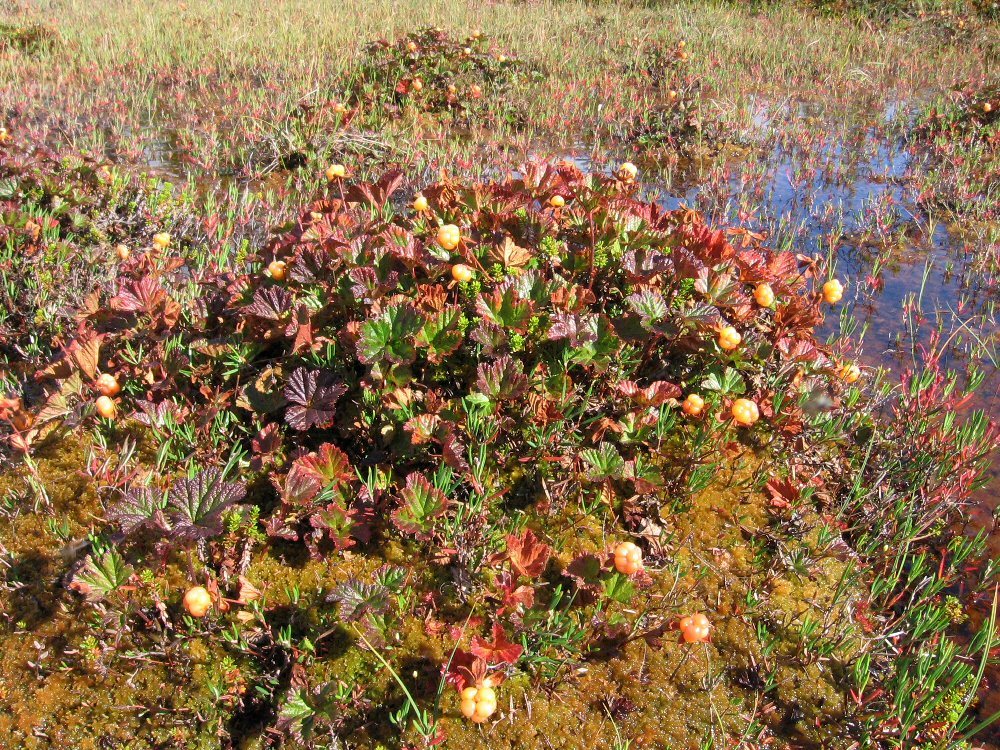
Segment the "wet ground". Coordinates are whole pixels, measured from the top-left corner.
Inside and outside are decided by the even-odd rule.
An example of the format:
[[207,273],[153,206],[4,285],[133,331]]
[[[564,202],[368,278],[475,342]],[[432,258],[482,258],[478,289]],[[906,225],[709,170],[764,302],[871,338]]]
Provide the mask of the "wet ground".
[[[733,142],[696,159],[685,157],[667,167],[626,151],[611,155],[601,145],[598,156],[586,142],[570,146],[545,144],[535,148],[531,155],[569,159],[585,170],[606,170],[626,158],[641,162],[646,182],[668,208],[691,206],[714,222],[765,234],[773,246],[836,258],[837,275],[849,286],[839,315],[830,315],[821,333],[831,337],[847,331],[857,346],[856,357],[866,368],[887,368],[896,378],[911,365],[938,325],[951,342],[944,359],[948,366],[963,374],[971,364],[986,372],[984,382],[966,406],[1000,418],[1000,359],[993,346],[1000,275],[995,259],[1000,253],[1000,244],[987,242],[983,226],[964,226],[960,218],[929,215],[921,205],[914,178],[919,159],[905,135],[932,94],[919,99],[872,104],[871,110],[845,110],[842,102],[825,107],[814,101],[778,104],[760,99],[747,126],[721,135]],[[193,177],[175,133],[148,137],[143,152],[146,168],[170,181]],[[993,465],[987,485],[978,494],[973,529],[992,532],[991,549],[1000,554],[1000,529],[992,515],[1000,504],[1000,465]],[[988,358],[968,356],[971,342],[990,342]],[[904,307],[919,308],[923,322],[914,330]],[[504,170],[479,167],[479,173],[496,175]]]
[[[917,102],[893,104],[872,118],[859,113],[857,119],[827,114],[814,105],[772,107],[762,103],[748,149],[719,160],[707,171],[683,173],[663,186],[663,204],[669,207],[693,206],[718,223],[764,232],[775,245],[836,258],[837,276],[850,282],[841,316],[830,315],[822,331],[829,337],[848,330],[858,345],[857,358],[867,368],[887,368],[893,381],[916,362],[938,327],[949,342],[944,358],[946,366],[964,375],[972,365],[985,373],[984,381],[964,409],[982,410],[995,419],[1000,417],[1000,377],[995,350],[998,279],[992,260],[1000,248],[986,240],[987,228],[964,226],[958,219],[934,220],[920,205],[914,179],[918,159],[903,135],[921,105]],[[974,500],[966,533],[987,532],[990,555],[1000,555],[1000,528],[995,517],[1000,510],[1000,455]],[[989,668],[979,711],[983,718],[1000,709],[1000,672]],[[980,741],[983,748],[1000,748],[1000,730],[994,725]],[[585,148],[568,154],[580,164],[592,166]],[[973,342],[988,342],[986,358],[969,352]],[[921,316],[905,315],[905,307],[921,311]]]
[[[858,348],[854,355],[868,368],[885,367],[896,377],[909,366],[938,326],[951,342],[945,358],[948,366],[964,373],[971,364],[987,373],[982,385],[966,409],[983,409],[992,417],[1000,416],[1000,378],[995,357],[969,359],[969,342],[992,342],[996,313],[998,278],[990,260],[1000,249],[984,241],[985,231],[929,216],[921,207],[913,178],[916,158],[904,135],[922,102],[911,101],[846,115],[811,104],[774,105],[761,101],[751,126],[732,139],[739,143],[685,168],[673,168],[660,182],[659,194],[666,207],[692,206],[705,213],[710,220],[766,234],[772,244],[804,253],[836,256],[837,276],[848,281],[847,303],[827,319],[823,333],[830,336],[849,331]],[[983,530],[991,534],[990,551],[1000,553],[1000,531],[993,519],[1000,499],[1000,469],[994,466],[987,484],[978,494],[967,532]],[[184,168],[168,138],[146,147],[147,167],[172,179],[182,176]],[[539,156],[566,156],[584,168],[605,169],[616,160],[595,162],[587,146],[548,148],[536,149]],[[913,329],[903,311],[908,307],[921,310],[924,323]],[[981,709],[988,714],[1000,701],[1000,691],[994,690]],[[654,171],[656,164],[642,164],[644,173]],[[657,182],[646,173],[647,184]]]
[[[891,104],[874,118],[859,114],[856,119],[825,113],[814,105],[772,107],[762,103],[749,149],[721,159],[705,173],[687,173],[663,187],[663,204],[671,208],[691,205],[715,222],[766,234],[773,245],[836,258],[836,275],[849,283],[840,316],[830,314],[821,333],[831,336],[848,331],[858,346],[857,357],[867,368],[885,367],[897,376],[912,365],[938,324],[951,342],[944,359],[947,366],[963,374],[971,364],[985,372],[985,380],[965,408],[985,410],[989,416],[1000,417],[1000,384],[994,338],[1000,280],[992,261],[1000,247],[987,241],[985,226],[963,226],[959,219],[928,215],[920,204],[913,178],[917,157],[902,134],[921,106],[921,102]],[[978,501],[992,511],[1000,502],[1000,467],[993,466],[990,483],[979,492]],[[923,322],[913,329],[903,311],[908,306],[921,310]],[[969,357],[971,342],[987,342],[988,357]],[[994,530],[990,514],[976,514],[984,528]],[[575,153],[574,158],[587,164],[586,155]],[[995,546],[1000,551],[1000,529]]]

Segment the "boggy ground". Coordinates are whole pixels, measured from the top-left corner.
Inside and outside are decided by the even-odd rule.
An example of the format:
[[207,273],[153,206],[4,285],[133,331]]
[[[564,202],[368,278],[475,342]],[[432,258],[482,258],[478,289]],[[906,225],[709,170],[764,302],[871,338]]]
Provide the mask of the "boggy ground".
[[[791,3],[627,5],[532,3],[324,6],[294,2],[230,6],[207,1],[181,4],[32,3],[16,10],[0,47],[0,99],[18,155],[30,144],[55,148],[40,189],[5,192],[3,396],[22,396],[35,417],[50,387],[33,375],[79,334],[77,314],[95,288],[111,296],[147,256],[159,272],[172,256],[183,259],[193,281],[265,268],[283,226],[316,194],[339,198],[322,173],[331,162],[344,162],[350,186],[399,164],[406,174],[396,211],[443,172],[471,180],[507,173],[533,154],[567,156],[599,173],[629,158],[640,165],[649,198],[698,206],[715,226],[733,225],[764,233],[771,247],[826,255],[848,279],[849,315],[829,315],[821,331],[839,335],[836,358],[894,367],[893,375],[866,371],[863,388],[836,405],[861,416],[847,431],[811,423],[813,443],[775,451],[759,445],[773,423],[700,468],[717,479],[691,476],[639,512],[576,497],[553,510],[530,482],[511,517],[491,520],[490,552],[502,555],[505,535],[531,528],[554,549],[534,588],[534,615],[519,625],[504,585],[443,545],[388,523],[373,541],[311,559],[305,544],[267,533],[284,490],[257,475],[264,468],[280,480],[295,453],[265,467],[238,465],[249,499],[210,542],[173,552],[156,539],[121,540],[110,514],[128,488],[227,461],[229,448],[253,436],[223,423],[192,436],[170,423],[151,431],[136,420],[147,348],[109,356],[99,366],[135,374],[121,401],[123,430],[94,421],[90,383],[66,390],[73,410],[50,438],[40,435],[26,465],[15,450],[4,455],[5,618],[0,737],[24,747],[268,747],[276,745],[394,747],[442,734],[446,747],[579,747],[583,736],[617,747],[962,747],[964,735],[995,711],[991,666],[977,689],[992,575],[950,533],[996,438],[972,416],[972,429],[950,427],[948,411],[968,409],[969,395],[948,396],[946,365],[990,364],[996,274],[995,173],[995,119],[967,128],[969,102],[981,109],[995,91],[997,34],[989,19],[972,13],[903,11],[889,18],[826,15]],[[459,716],[457,691],[440,676],[478,638],[495,643],[494,618],[525,651],[510,665],[502,649],[491,670],[505,676],[492,722],[477,727]],[[641,544],[652,583],[633,591],[605,573],[596,602],[572,593],[597,583],[563,573],[583,553],[603,553],[625,537]],[[769,493],[763,486],[796,463],[785,451],[822,459],[832,481],[818,493]],[[185,620],[179,596],[195,583],[219,584],[231,610]],[[111,545],[125,556],[90,581],[109,588],[106,597],[83,601],[78,567]],[[682,644],[676,627],[682,614],[708,613],[714,626],[709,643]],[[371,612],[345,608],[343,586],[379,597]],[[202,314],[184,280],[170,289],[187,317]],[[253,348],[211,368],[232,373],[257,356]],[[898,376],[919,408],[893,411]],[[150,237],[163,229],[173,234],[169,254],[150,252]],[[97,152],[97,162],[77,173],[76,149]],[[862,355],[855,320],[875,326]],[[238,575],[265,592],[263,600],[244,597]],[[319,345],[301,364],[330,364]],[[392,568],[410,571],[403,588],[392,582]],[[23,168],[7,161],[3,177],[18,180]],[[113,249],[120,242],[133,254],[123,265]],[[931,310],[931,296],[959,301]],[[802,394],[810,411],[826,397]],[[993,526],[981,512],[969,530]],[[537,235],[519,243],[537,252]]]
[[[688,511],[677,515],[664,508],[666,521],[653,540],[664,567],[653,586],[628,603],[634,611],[711,611],[714,627],[711,643],[685,646],[675,630],[633,639],[624,648],[556,669],[559,679],[541,692],[524,674],[504,683],[500,720],[483,730],[461,719],[451,691],[443,701],[441,726],[447,737],[445,746],[579,748],[580,738],[611,745],[627,736],[639,747],[686,747],[729,737],[780,736],[804,744],[836,746],[845,714],[843,680],[863,638],[846,614],[861,595],[845,582],[849,570],[843,555],[816,539],[817,517],[799,519],[797,540],[782,539],[783,554],[811,559],[807,570],[761,570],[761,558],[774,537],[774,503],[753,487],[752,469],[760,462],[751,454],[733,463],[749,467],[695,494]],[[114,617],[100,617],[59,582],[74,555],[36,515],[12,521],[2,540],[9,556],[18,563],[6,576],[19,586],[4,593],[4,612],[16,620],[5,639],[2,679],[6,709],[0,728],[23,747],[216,747],[215,727],[224,727],[247,749],[268,744],[260,730],[267,713],[233,719],[213,686],[239,684],[241,667],[219,638],[221,625],[206,628],[181,624],[174,609],[153,615],[173,623],[177,633],[163,633],[156,641],[115,630]],[[305,629],[315,629],[325,619],[322,596],[349,577],[370,575],[379,564],[360,557],[306,561],[267,548],[258,552],[247,568],[246,578],[266,583],[272,613],[295,605],[294,619]],[[39,450],[35,458],[63,539],[77,539],[102,512],[93,485],[78,472],[88,456],[82,444],[64,440]],[[304,670],[307,683],[363,684],[369,701],[393,704],[402,700],[389,679],[339,642]],[[434,666],[448,662],[448,640],[429,636],[426,622],[411,616],[399,623],[394,648],[429,679],[424,698],[433,701]],[[573,530],[573,542],[557,552],[558,564],[566,565],[581,553],[600,553],[605,545],[604,531],[588,516],[573,512],[547,522]],[[810,621],[821,623],[821,638],[834,645],[826,658],[799,660],[810,647],[801,628]],[[368,716],[371,726],[349,736],[353,746],[377,747],[386,730]],[[173,584],[183,585],[184,575],[175,570],[156,577],[155,587],[167,598]],[[382,560],[402,564],[413,559],[402,547],[390,547]],[[746,616],[752,610],[757,624],[773,631],[763,646]],[[19,492],[15,478],[7,477],[3,492]]]

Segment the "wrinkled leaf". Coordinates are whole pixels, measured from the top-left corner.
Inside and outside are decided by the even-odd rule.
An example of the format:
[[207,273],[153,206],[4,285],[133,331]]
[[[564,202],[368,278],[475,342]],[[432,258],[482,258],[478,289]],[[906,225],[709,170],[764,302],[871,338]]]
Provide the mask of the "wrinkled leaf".
[[90,601],[98,601],[106,597],[127,583],[132,573],[132,569],[125,562],[116,549],[110,548],[101,555],[88,555],[83,565],[72,577],[70,584],[70,588],[85,596]]
[[416,340],[417,345],[427,349],[428,359],[433,365],[440,362],[459,347],[463,339],[463,335],[458,326],[461,315],[461,309],[456,306],[450,306],[429,318],[424,324]]
[[435,520],[446,512],[450,504],[448,498],[420,473],[412,473],[407,478],[406,486],[401,493],[401,504],[393,515],[393,522],[402,532],[412,535],[418,539],[425,540],[431,537]]
[[506,536],[507,548],[507,553],[514,571],[519,575],[531,578],[537,578],[544,570],[552,551],[551,547],[540,541],[529,528],[519,536],[511,535]]
[[284,390],[284,395],[291,405],[286,412],[285,421],[295,429],[304,431],[313,427],[324,429],[332,426],[335,416],[335,406],[338,400],[348,389],[342,383],[329,383],[329,377],[319,371],[297,368],[292,374]]
[[397,305],[386,309],[383,313],[374,319],[365,321],[362,325],[358,348],[359,359],[367,364],[374,364],[384,362],[391,364],[402,364],[412,362],[416,357],[415,336],[423,326],[423,319],[414,309],[406,305]]
[[171,534],[180,538],[192,540],[206,538],[219,534],[222,530],[221,515],[224,510],[242,499],[245,494],[245,486],[241,483],[233,483],[224,481],[221,470],[214,467],[200,472],[191,478],[183,478],[174,482],[169,491],[168,498],[168,512],[173,526]]
[[129,535],[142,528],[164,528],[164,522],[163,511],[165,506],[162,495],[154,492],[148,487],[129,489],[121,502],[109,509],[107,516],[109,521],[116,523],[124,534]]

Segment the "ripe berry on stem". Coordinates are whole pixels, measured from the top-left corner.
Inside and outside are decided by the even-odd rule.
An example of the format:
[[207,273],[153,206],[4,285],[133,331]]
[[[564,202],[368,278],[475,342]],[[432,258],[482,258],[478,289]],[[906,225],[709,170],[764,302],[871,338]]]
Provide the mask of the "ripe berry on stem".
[[756,403],[749,399],[742,398],[734,400],[731,411],[734,420],[738,425],[745,426],[752,426],[759,418],[759,409]]
[[614,562],[616,570],[625,575],[631,576],[643,569],[642,556],[642,551],[638,546],[631,542],[623,542],[617,546],[614,552]]
[[682,409],[685,414],[692,417],[699,417],[703,412],[705,403],[703,398],[696,394],[689,394],[682,403]]

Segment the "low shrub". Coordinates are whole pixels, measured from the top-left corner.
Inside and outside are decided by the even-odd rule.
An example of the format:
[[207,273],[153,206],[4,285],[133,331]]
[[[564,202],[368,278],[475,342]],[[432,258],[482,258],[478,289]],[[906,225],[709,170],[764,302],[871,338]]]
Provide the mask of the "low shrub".
[[[24,588],[83,619],[115,624],[71,635],[71,674],[110,670],[130,653],[162,649],[172,667],[141,663],[146,684],[172,684],[186,702],[181,717],[151,718],[149,732],[192,740],[209,735],[332,747],[346,737],[360,745],[523,746],[532,731],[560,736],[580,716],[611,742],[607,715],[631,722],[652,744],[687,746],[721,730],[762,743],[787,737],[819,744],[851,738],[890,745],[900,728],[915,739],[953,735],[968,725],[971,669],[934,681],[949,700],[913,699],[912,680],[993,646],[989,637],[962,651],[949,640],[944,595],[975,548],[950,546],[949,563],[933,574],[927,563],[943,541],[926,527],[952,519],[974,484],[997,431],[980,421],[955,433],[949,385],[919,381],[893,417],[879,413],[888,404],[859,387],[862,370],[816,339],[815,328],[844,292],[816,258],[769,250],[751,231],[711,228],[697,212],[640,199],[635,166],[624,163],[614,175],[586,174],[568,164],[528,163],[503,180],[469,184],[448,179],[404,195],[400,172],[370,183],[338,178],[296,218],[236,265],[195,264],[162,232],[114,264],[112,286],[88,298],[54,356],[9,378],[0,412],[8,445],[23,456],[21,475],[37,506],[65,510],[71,499],[45,491],[46,476],[64,464],[50,452],[66,426],[91,428],[85,472],[86,541],[33,551],[67,590],[34,579],[4,590],[7,598]],[[766,698],[775,710],[748,719],[739,708]],[[118,742],[115,727],[82,731]],[[15,542],[9,576],[24,575]],[[916,587],[904,569],[928,572]]]
[[393,41],[381,40],[367,46],[348,86],[348,99],[351,104],[393,119],[406,110],[449,116],[464,124],[504,124],[516,126],[523,121],[524,111],[511,96],[517,83],[541,78],[543,74],[538,67],[498,50],[483,33],[476,32],[464,39],[456,39],[440,28],[429,28],[407,34]]

